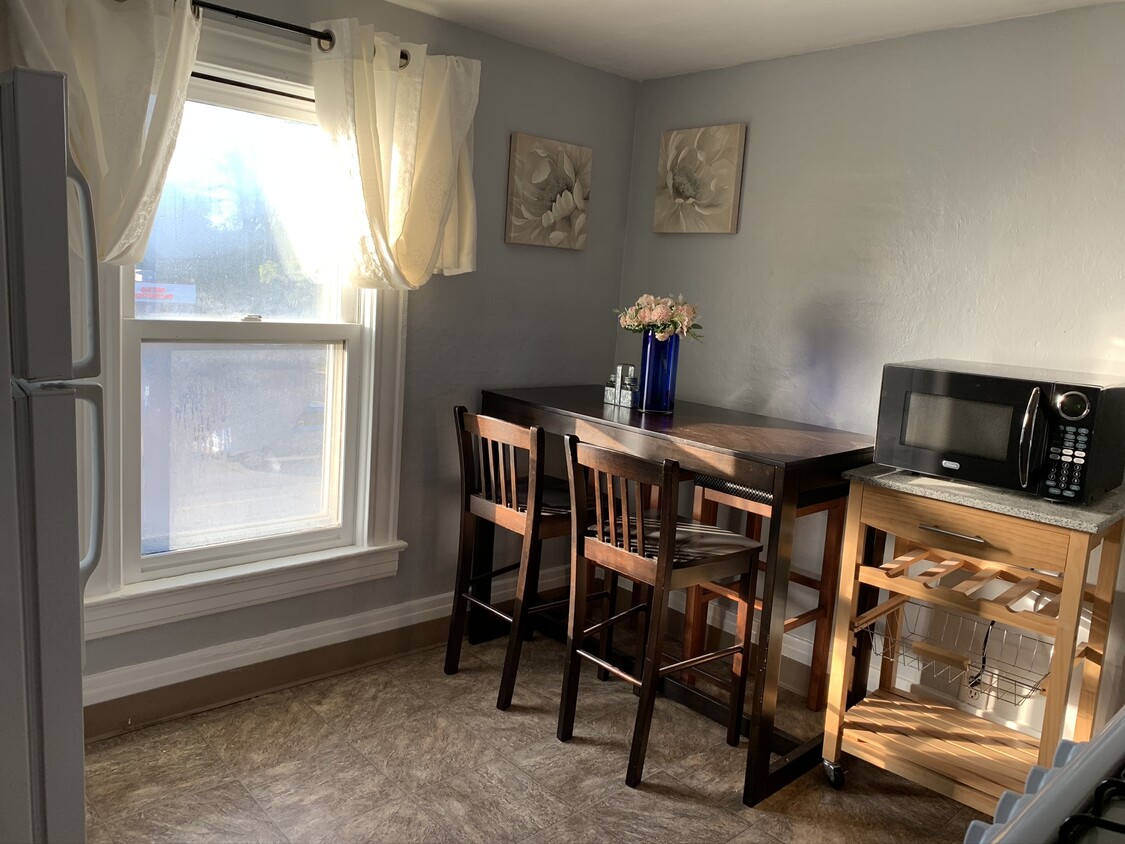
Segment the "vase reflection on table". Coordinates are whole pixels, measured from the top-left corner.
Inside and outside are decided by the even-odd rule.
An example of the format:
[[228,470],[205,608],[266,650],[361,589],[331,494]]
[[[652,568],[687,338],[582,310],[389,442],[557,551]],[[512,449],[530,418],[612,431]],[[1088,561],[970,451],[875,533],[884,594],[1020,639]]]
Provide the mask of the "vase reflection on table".
[[658,339],[655,330],[646,330],[642,336],[642,349],[636,408],[642,412],[671,413],[674,405],[680,334],[673,334],[665,340]]

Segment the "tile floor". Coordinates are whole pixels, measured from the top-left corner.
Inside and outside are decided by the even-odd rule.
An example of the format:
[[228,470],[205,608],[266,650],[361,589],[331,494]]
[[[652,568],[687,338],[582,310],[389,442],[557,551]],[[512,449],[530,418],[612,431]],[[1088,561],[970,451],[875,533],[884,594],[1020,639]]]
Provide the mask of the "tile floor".
[[[564,647],[541,638],[527,644],[512,709],[500,713],[494,705],[503,655],[502,642],[464,648],[461,673],[449,678],[441,672],[443,649],[432,650],[88,745],[86,760],[88,833],[91,844],[142,842],[721,842],[765,844],[780,842],[960,842],[974,811],[874,767],[851,760],[845,790],[832,790],[816,769],[753,809],[740,803],[746,749],[726,746],[722,727],[677,704],[658,700],[642,786],[634,790],[623,784],[636,699],[625,684],[582,677],[574,740],[564,745],[554,737]],[[795,695],[784,694],[778,723],[799,736],[815,731],[817,721]]]

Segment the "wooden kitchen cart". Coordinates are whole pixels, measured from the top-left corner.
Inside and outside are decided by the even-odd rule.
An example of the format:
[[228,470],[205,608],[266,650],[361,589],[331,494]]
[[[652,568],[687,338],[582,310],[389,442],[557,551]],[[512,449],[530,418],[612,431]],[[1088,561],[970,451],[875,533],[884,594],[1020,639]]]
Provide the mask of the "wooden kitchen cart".
[[[1125,492],[1119,489],[1088,507],[1071,507],[1022,495],[871,466],[846,473],[850,486],[834,630],[823,752],[825,773],[837,788],[845,784],[840,752],[852,754],[991,815],[1003,790],[1022,792],[1028,771],[1035,764],[1049,766],[1056,746],[1069,726],[1076,741],[1091,738],[1122,545]],[[1010,727],[1025,705],[1043,706],[1040,734]],[[1075,718],[1066,723],[1074,671],[1080,677]],[[1092,551],[1102,546],[1096,582],[1086,583]],[[878,659],[879,687],[868,694],[872,655]],[[885,552],[887,537],[894,537],[889,561]]]

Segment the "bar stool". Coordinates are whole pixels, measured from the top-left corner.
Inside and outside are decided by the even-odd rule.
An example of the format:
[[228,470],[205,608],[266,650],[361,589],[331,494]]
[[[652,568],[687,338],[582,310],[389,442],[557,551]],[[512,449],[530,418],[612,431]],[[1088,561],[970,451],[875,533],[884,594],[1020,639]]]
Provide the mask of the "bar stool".
[[[569,488],[565,481],[543,474],[544,432],[538,427],[524,427],[486,416],[468,413],[464,406],[454,407],[461,475],[461,510],[460,539],[454,595],[444,669],[446,674],[457,674],[470,603],[512,624],[496,707],[505,711],[511,704],[523,641],[531,633],[529,615],[566,605],[567,601],[540,602],[538,592],[542,542],[547,539],[567,536],[571,529]],[[519,562],[491,569],[473,575],[474,548],[478,523],[483,520],[523,537]],[[496,577],[517,571],[515,596],[511,615],[491,603],[491,583]]]
[[[821,573],[819,577],[794,569],[790,573],[789,582],[817,592],[817,604],[814,608],[785,620],[783,629],[787,632],[810,623],[815,623],[813,649],[806,705],[811,710],[822,710],[826,703],[828,662],[843,534],[846,497],[838,497],[797,508],[797,518],[824,511],[827,515]],[[746,535],[756,540],[761,539],[763,517],[770,517],[773,497],[768,492],[710,476],[697,474],[694,479],[693,518],[705,524],[717,524],[718,505],[722,504],[746,513]],[[720,593],[703,587],[688,589],[685,613],[684,656],[700,653],[705,645],[707,606]],[[755,599],[755,610],[761,610],[762,602]]]
[[[592,493],[594,519],[579,517],[572,519],[570,613],[567,640],[567,655],[557,735],[562,742],[573,736],[581,662],[585,658],[613,676],[639,687],[639,699],[625,784],[635,788],[641,780],[658,682],[665,675],[732,655],[727,743],[738,746],[751,644],[751,580],[762,544],[738,534],[676,517],[680,471],[677,461],[656,462],[581,443],[572,435],[565,436],[572,513],[585,514]],[[738,591],[723,590],[737,600],[739,626],[735,645],[664,665],[662,650],[671,591],[738,576]],[[646,594],[644,601],[587,628],[586,623],[586,581],[591,563],[629,579]],[[585,650],[587,637],[606,634],[615,624],[644,612],[644,656],[639,678],[610,663],[606,657]],[[659,510],[645,513],[645,507],[653,488],[659,490]]]

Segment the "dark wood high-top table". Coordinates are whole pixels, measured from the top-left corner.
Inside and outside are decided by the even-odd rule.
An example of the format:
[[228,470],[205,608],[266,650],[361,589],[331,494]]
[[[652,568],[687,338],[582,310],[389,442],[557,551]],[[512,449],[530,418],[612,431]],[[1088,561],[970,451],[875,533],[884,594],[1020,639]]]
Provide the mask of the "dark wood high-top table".
[[[818,764],[823,735],[802,741],[774,728],[796,511],[800,507],[846,496],[848,486],[841,476],[845,470],[871,463],[874,445],[870,436],[678,400],[671,415],[645,414],[603,403],[603,386],[586,385],[483,390],[482,413],[525,425],[538,425],[551,434],[576,434],[582,441],[655,459],[676,459],[684,469],[733,481],[760,491],[772,508],[766,551],[766,566],[758,642],[752,659],[754,676],[752,707],[748,720],[749,748],[743,802],[752,806]],[[714,711],[714,701],[687,686],[669,684],[669,695],[701,709]],[[771,762],[771,752],[781,757]]]

